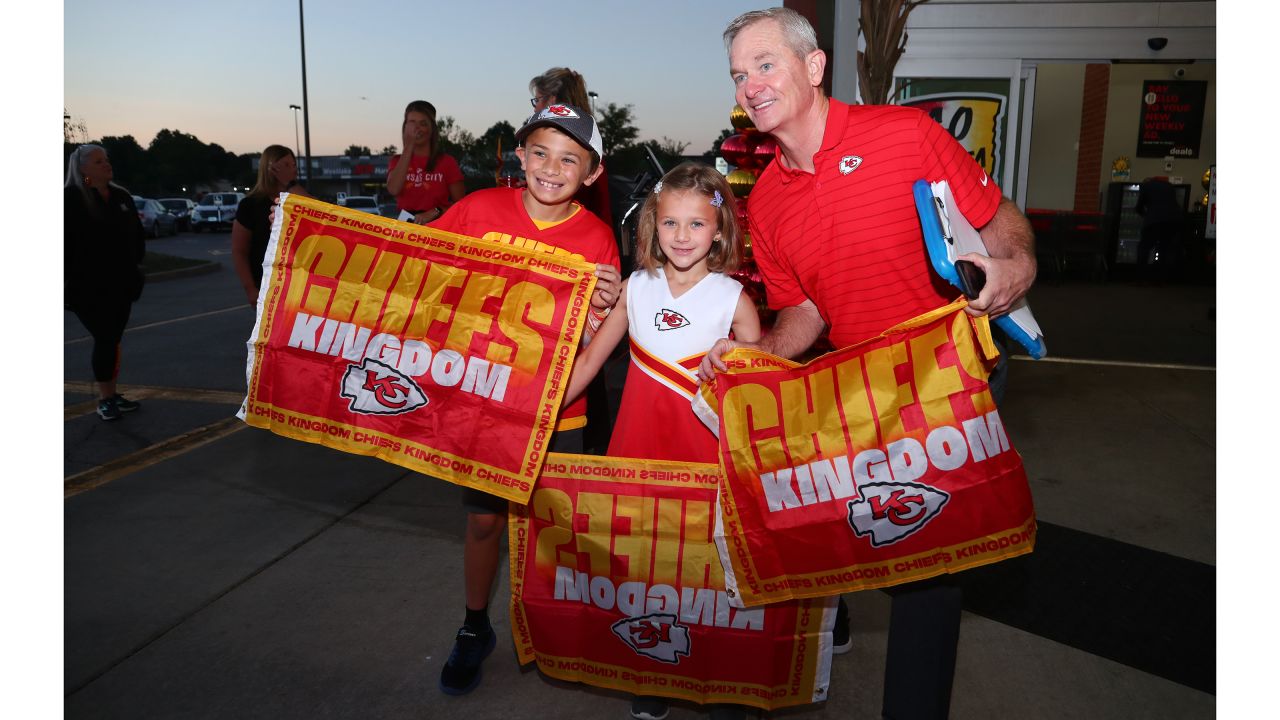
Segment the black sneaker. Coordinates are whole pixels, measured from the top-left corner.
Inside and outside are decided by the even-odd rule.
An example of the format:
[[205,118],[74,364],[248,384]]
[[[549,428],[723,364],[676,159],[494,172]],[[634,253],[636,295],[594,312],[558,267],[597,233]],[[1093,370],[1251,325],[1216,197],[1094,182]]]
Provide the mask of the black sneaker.
[[833,654],[840,655],[848,653],[852,648],[852,642],[847,605],[842,595],[838,601],[837,613],[833,630]]
[[630,713],[631,717],[637,720],[662,720],[668,716],[668,705],[665,699],[652,696],[633,696]]
[[97,413],[103,421],[111,421],[118,420],[121,416],[121,410],[115,398],[109,398],[107,399],[99,400],[97,408]]
[[117,393],[112,398],[120,412],[125,413],[134,411],[140,408],[140,402],[129,400]]
[[442,692],[451,695],[464,695],[473,690],[481,681],[481,663],[493,650],[496,644],[496,634],[491,628],[481,633],[474,632],[469,626],[463,625],[457,633],[454,646],[448,659],[442,669],[439,685]]

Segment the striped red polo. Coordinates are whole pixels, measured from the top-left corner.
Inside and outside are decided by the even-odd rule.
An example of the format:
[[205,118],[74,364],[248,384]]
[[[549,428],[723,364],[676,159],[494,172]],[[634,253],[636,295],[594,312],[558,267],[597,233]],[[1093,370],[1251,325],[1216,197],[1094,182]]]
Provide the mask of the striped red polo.
[[960,210],[975,228],[986,224],[994,215],[1002,195],[996,184],[948,132],[921,110],[896,106],[850,106],[832,98],[820,150],[814,156],[814,174],[783,167],[779,151],[750,194],[749,217],[753,254],[766,284],[769,306],[776,309],[797,305],[807,298],[813,301],[830,327],[830,338],[835,347],[845,347],[878,334],[889,327],[954,300],[960,293],[931,271],[911,190],[915,180],[948,181]]

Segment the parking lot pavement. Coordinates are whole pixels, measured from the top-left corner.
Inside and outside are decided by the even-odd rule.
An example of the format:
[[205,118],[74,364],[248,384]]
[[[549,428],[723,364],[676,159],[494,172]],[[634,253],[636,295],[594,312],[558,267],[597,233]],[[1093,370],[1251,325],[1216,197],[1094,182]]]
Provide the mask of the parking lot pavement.
[[[148,286],[125,338],[121,383],[145,396],[143,409],[111,424],[88,414],[88,347],[74,318],[65,327],[64,475],[105,481],[68,492],[64,502],[65,716],[69,718],[543,718],[625,718],[629,701],[623,695],[549,680],[515,664],[505,609],[510,585],[502,576],[491,607],[500,640],[480,690],[461,699],[442,695],[435,683],[461,617],[461,515],[457,487],[385,463],[279,437],[229,420],[244,389],[244,338],[253,319],[231,274],[217,273]],[[1024,458],[1042,526],[1036,554],[961,575],[966,596],[952,718],[1202,718],[1214,715],[1214,382],[1211,290],[1065,284],[1037,290],[1032,300],[1048,336],[1051,359],[1015,362],[1003,415],[1012,441]],[[850,595],[855,650],[833,660],[830,700],[821,705],[775,713],[774,717],[878,717],[890,594],[874,591]],[[188,252],[218,258],[225,235],[170,238]],[[674,704],[673,720],[705,716],[687,704]],[[1094,324],[1084,319],[1118,311],[1125,315]],[[1144,314],[1158,307],[1176,308],[1175,315]]]

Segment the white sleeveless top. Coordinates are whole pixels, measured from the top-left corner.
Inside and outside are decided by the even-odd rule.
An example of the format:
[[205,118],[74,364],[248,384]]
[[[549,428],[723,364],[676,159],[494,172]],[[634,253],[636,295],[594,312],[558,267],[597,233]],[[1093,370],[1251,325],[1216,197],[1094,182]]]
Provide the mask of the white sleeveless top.
[[640,269],[630,276],[627,293],[627,307],[632,359],[638,367],[665,386],[690,398],[697,387],[696,370],[701,358],[717,340],[728,336],[743,287],[739,282],[721,273],[710,273],[678,298],[672,296],[662,267],[652,273]]

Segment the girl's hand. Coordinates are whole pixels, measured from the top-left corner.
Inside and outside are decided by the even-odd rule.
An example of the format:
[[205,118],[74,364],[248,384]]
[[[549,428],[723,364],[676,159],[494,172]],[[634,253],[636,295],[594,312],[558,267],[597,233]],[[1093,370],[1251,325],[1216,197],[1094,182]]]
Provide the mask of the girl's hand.
[[611,308],[617,303],[621,284],[620,272],[617,267],[606,264],[597,264],[595,274],[597,278],[597,283],[590,301],[592,307],[598,310],[605,310]]

